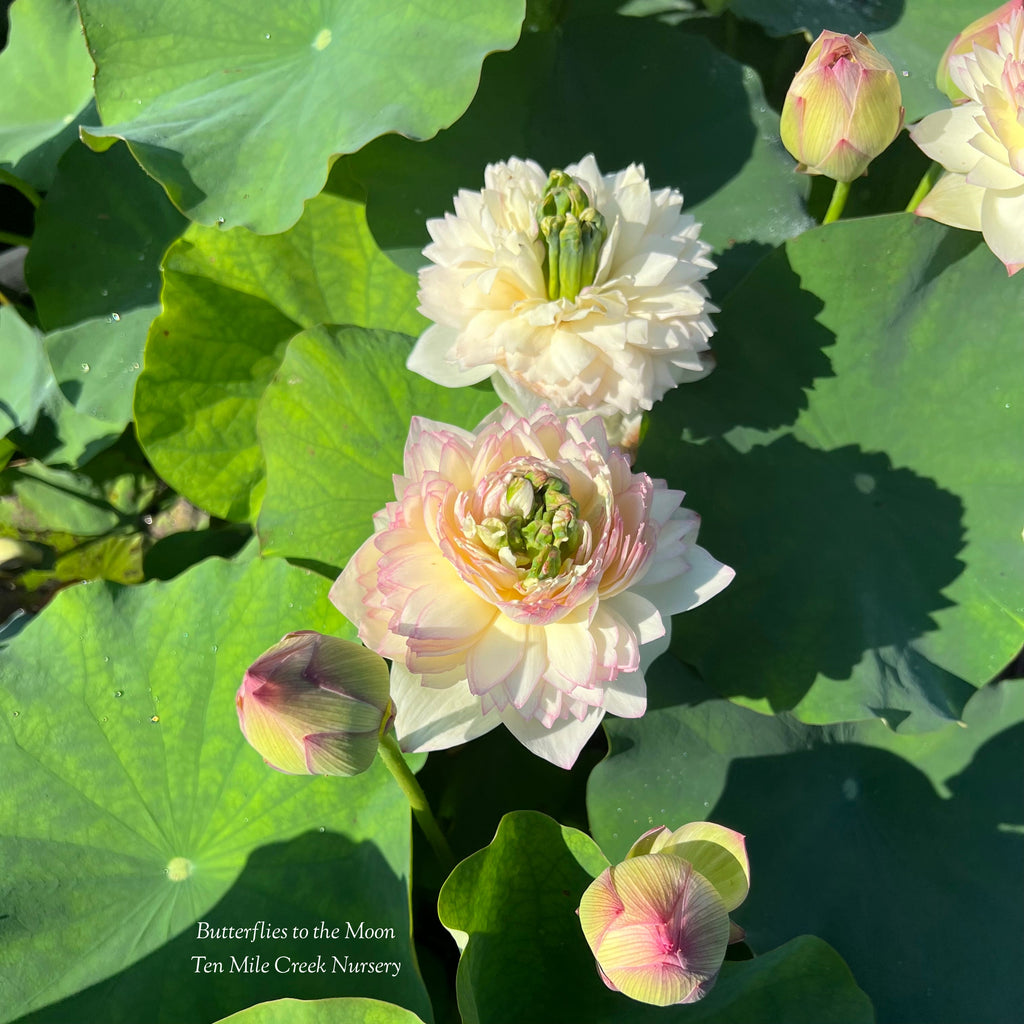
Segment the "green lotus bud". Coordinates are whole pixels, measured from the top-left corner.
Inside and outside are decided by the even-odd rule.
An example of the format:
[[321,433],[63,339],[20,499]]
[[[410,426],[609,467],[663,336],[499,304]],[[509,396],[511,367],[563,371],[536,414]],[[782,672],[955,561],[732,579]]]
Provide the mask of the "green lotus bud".
[[308,631],[290,633],[251,664],[235,697],[242,734],[272,768],[292,774],[354,775],[366,770],[374,760],[380,736],[385,732],[394,716],[389,694],[389,673],[384,659],[357,643]]

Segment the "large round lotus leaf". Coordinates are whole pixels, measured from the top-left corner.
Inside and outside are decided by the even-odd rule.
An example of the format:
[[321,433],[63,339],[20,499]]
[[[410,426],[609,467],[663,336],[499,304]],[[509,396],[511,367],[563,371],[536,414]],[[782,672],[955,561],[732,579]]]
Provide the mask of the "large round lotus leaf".
[[948,105],[948,101],[934,85],[937,65],[950,40],[971,22],[998,6],[993,0],[813,0],[731,0],[730,9],[740,16],[759,22],[771,35],[783,35],[806,30],[814,38],[824,29],[856,35],[862,31],[891,62],[898,73],[908,122]]
[[48,330],[71,325],[92,317],[124,315],[130,310],[157,302],[159,290],[159,264],[168,245],[184,230],[187,222],[171,205],[160,187],[140,169],[124,146],[116,146],[100,155],[79,144],[74,144],[61,159],[53,185],[35,215],[35,230],[24,268],[41,325]]
[[957,717],[974,688],[994,677],[1024,642],[1024,546],[1020,541],[1024,488],[1020,467],[1020,439],[1024,430],[1024,364],[1018,356],[1024,329],[1024,294],[976,235],[901,214],[834,224],[808,232],[768,258],[731,294],[712,342],[719,366],[706,380],[679,388],[654,410],[639,464],[688,492],[687,504],[702,513],[701,543],[738,572],[727,592],[676,620],[672,647],[721,693],[765,711],[791,710],[804,721],[822,723],[880,716],[908,731],[925,731]]
[[[0,807],[0,857],[4,865],[4,917],[0,922],[3,1021],[44,1006],[32,1021],[176,1024],[211,1021],[256,1002],[287,996],[318,998],[341,994],[396,1000],[424,1016],[430,1011],[411,948],[408,887],[410,831],[407,801],[381,764],[354,779],[285,776],[268,768],[240,734],[233,698],[246,666],[290,629],[311,628],[334,633],[345,625],[326,600],[327,581],[280,561],[233,564],[213,558],[173,581],[128,588],[96,583],[66,589],[6,646],[0,672],[0,746],[5,792]],[[231,970],[247,956],[309,963],[323,957],[328,973]],[[331,971],[333,958],[401,963],[397,975]],[[202,937],[201,920],[212,928],[249,928],[261,922],[287,936]],[[395,938],[346,940],[347,923],[392,929]],[[342,929],[340,940],[315,937],[318,923]],[[223,972],[203,970],[210,963],[221,963]],[[311,928],[305,940],[291,930]]]
[[18,0],[10,6],[10,28],[7,46],[0,55],[0,164],[16,164],[22,157],[62,131],[91,99],[93,66],[84,43],[76,5],[72,0]]
[[164,262],[163,311],[151,327],[134,405],[140,441],[161,476],[196,504],[223,518],[244,519],[250,514],[250,492],[262,479],[263,467],[255,433],[258,402],[279,365],[289,337],[322,322],[348,323],[418,334],[425,322],[416,312],[416,280],[399,270],[377,249],[365,225],[362,205],[324,194],[309,202],[302,218],[292,229],[278,236],[258,236],[242,228],[226,231],[194,225],[168,252]]
[[264,553],[313,560],[339,569],[373,530],[371,517],[394,497],[393,474],[401,473],[411,411],[419,411],[437,420],[471,429],[497,405],[491,390],[443,388],[409,372],[404,366],[412,345],[405,335],[354,328],[318,328],[297,335],[289,344],[277,376],[268,388],[259,411],[258,431],[267,465],[267,487],[257,524]]
[[642,720],[605,719],[612,753],[589,777],[588,806],[592,833],[612,859],[620,858],[639,835],[658,823],[674,828],[692,820],[711,820],[745,833],[751,860],[751,894],[734,914],[755,951],[767,949],[803,928],[836,947],[874,1002],[881,1021],[941,1021],[960,1024],[1012,1019],[1024,996],[1020,974],[1004,970],[1005,949],[1013,948],[1024,928],[1024,889],[1019,868],[1024,847],[1020,793],[1024,787],[1020,749],[1024,724],[1024,681],[1005,682],[980,689],[963,711],[963,722],[928,734],[901,736],[877,721],[821,727],[804,725],[787,716],[767,717],[717,698],[669,654],[648,672],[650,707]]
[[420,1017],[404,1008],[376,1000],[360,998],[340,998],[308,1001],[292,999],[282,999],[253,1006],[221,1020],[216,1024],[340,1024],[423,1024]]
[[532,810],[505,815],[491,844],[458,865],[441,890],[437,913],[462,950],[457,977],[459,1009],[465,1024],[506,1024],[510,1021],[586,1021],[590,1024],[668,1024],[738,1024],[745,1021],[785,1020],[789,1024],[868,1024],[874,1020],[871,1006],[836,953],[819,940],[804,936],[752,961],[727,963],[710,995],[695,1005],[663,1008],[640,1004],[608,990],[600,979],[576,913],[583,891],[609,863],[589,837]]
[[427,10],[411,0],[381,4],[373,0],[323,0],[318,3],[263,0],[256,8],[220,0],[189,0],[185,4],[155,5],[149,0],[82,0],[81,7],[89,47],[97,66],[96,96],[104,126],[87,129],[93,140],[126,139],[142,165],[163,184],[174,203],[191,218],[207,224],[243,225],[265,234],[283,231],[298,220],[304,202],[322,189],[333,155],[353,152],[378,135],[395,131],[413,138],[428,138],[461,116],[477,87],[482,59],[488,52],[514,46],[524,14],[523,0],[438,0]]
[[[674,187],[682,191],[687,209],[705,224],[701,235],[720,249],[737,242],[777,243],[811,226],[802,203],[808,181],[792,172],[793,163],[779,143],[777,118],[767,107],[757,73],[715,50],[705,40],[652,21],[615,16],[570,21],[557,32],[526,36],[511,54],[495,54],[485,64],[479,92],[463,119],[426,144],[389,136],[377,140],[346,162],[367,190],[367,215],[375,237],[384,249],[421,249],[429,239],[424,222],[450,211],[458,189],[481,189],[485,164],[515,156],[534,159],[545,168],[563,166],[593,151],[603,172],[612,173],[634,162],[643,163],[654,188]],[[636,74],[609,74],[609,53],[618,67],[638,69]]]

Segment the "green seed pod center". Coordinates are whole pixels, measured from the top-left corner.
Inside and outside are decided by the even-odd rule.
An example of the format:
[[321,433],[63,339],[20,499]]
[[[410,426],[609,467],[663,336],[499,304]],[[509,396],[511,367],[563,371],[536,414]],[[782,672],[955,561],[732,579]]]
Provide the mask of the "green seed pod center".
[[561,170],[553,170],[537,208],[537,218],[540,234],[545,243],[544,271],[549,299],[565,298],[574,301],[581,289],[594,283],[601,250],[608,234],[605,218],[590,204],[590,200],[580,184]]

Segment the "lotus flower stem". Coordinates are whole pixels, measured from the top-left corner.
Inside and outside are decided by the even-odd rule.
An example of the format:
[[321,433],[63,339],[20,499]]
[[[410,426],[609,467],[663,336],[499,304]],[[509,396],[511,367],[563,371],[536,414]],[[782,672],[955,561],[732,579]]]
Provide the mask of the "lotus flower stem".
[[839,219],[845,206],[850,190],[850,182],[836,181],[831,200],[822,222],[823,225],[831,223]]
[[41,197],[37,191],[27,182],[13,173],[0,167],[0,183],[9,185],[19,192],[31,203],[34,208],[38,208],[42,202]]
[[413,814],[431,846],[440,864],[447,874],[455,867],[455,857],[430,808],[427,798],[412,772],[407,765],[394,733],[390,732],[381,738],[378,750],[382,760],[396,780],[409,801]]
[[913,213],[933,187],[943,170],[942,165],[937,162],[933,161],[921,179],[905,209],[906,213]]

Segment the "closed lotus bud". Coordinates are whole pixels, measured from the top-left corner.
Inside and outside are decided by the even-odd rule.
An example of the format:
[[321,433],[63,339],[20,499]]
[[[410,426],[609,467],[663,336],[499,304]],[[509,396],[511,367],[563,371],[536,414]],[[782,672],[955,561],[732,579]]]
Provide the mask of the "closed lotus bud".
[[937,87],[954,103],[959,103],[969,98],[956,84],[950,74],[950,59],[955,56],[972,53],[975,47],[992,51],[997,49],[1000,25],[1008,25],[1013,10],[1024,10],[1024,0],[1010,0],[995,10],[971,23],[951,41],[939,63],[936,78]]
[[744,932],[729,920],[729,912],[739,906],[749,890],[749,867],[743,835],[713,823],[695,822],[673,831],[661,826],[639,837],[622,863],[603,872],[584,893],[579,910],[580,922],[606,986],[637,1000],[661,1006],[698,1001],[711,989],[724,960],[727,945],[742,938]]
[[358,643],[309,631],[292,632],[258,658],[248,669],[235,698],[240,726],[246,739],[273,769],[292,774],[354,775],[366,770],[375,758],[379,739],[394,717],[389,694],[389,674],[384,660]]
[[604,871],[584,892],[579,909],[580,923],[606,986],[639,1001],[661,1006],[698,1001],[711,989],[723,963],[730,932],[728,912],[713,885],[682,858],[664,853],[634,856]]
[[786,97],[781,117],[781,138],[787,149],[799,162],[797,170],[803,173],[824,175],[840,182],[849,182],[863,174],[871,161],[888,147],[901,129],[904,114],[897,75],[888,60],[878,52],[863,33],[853,37],[825,30],[812,45],[803,65],[794,78]]

